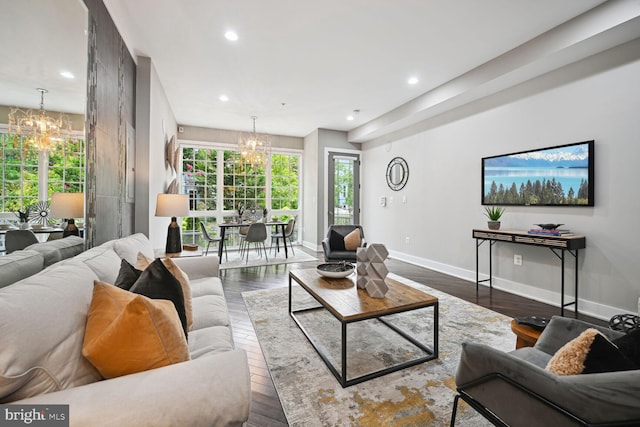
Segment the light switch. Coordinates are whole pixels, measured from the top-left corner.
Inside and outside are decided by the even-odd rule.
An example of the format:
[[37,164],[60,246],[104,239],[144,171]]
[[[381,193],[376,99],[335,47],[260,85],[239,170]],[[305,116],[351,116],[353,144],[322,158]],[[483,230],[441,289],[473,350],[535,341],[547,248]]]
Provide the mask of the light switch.
[[386,197],[382,196],[379,200],[380,206],[384,207],[385,205],[386,207]]

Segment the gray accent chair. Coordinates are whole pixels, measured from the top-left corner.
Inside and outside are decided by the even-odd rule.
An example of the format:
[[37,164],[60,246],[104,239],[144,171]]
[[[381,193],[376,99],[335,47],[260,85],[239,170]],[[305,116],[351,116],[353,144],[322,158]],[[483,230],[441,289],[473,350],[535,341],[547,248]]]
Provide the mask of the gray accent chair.
[[356,250],[346,250],[343,243],[340,245],[336,245],[337,242],[332,239],[332,233],[339,238],[336,240],[340,240],[340,235],[342,239],[347,235],[357,228],[360,230],[361,242],[361,246],[366,247],[366,242],[362,226],[353,224],[335,224],[329,226],[326,236],[323,240],[322,243],[325,261],[347,261],[356,262]]
[[293,256],[295,253],[293,246],[291,237],[292,237],[295,228],[295,224],[297,219],[297,216],[288,221],[287,225],[285,226],[284,233],[280,232],[280,228],[276,233],[271,233],[271,247],[273,247],[274,240],[276,244],[276,248],[279,252],[280,244],[279,246],[280,239],[289,239],[289,248],[291,249]]
[[5,237],[5,243],[6,253],[9,254],[15,251],[24,249],[29,246],[35,243],[39,242],[37,238],[34,233],[30,230],[7,230]]
[[248,263],[250,246],[251,243],[254,243],[256,247],[260,254],[264,251],[266,261],[268,262],[268,258],[265,243],[266,238],[267,240],[267,232],[265,224],[261,222],[257,222],[250,225],[247,232],[246,236],[244,238],[246,257],[246,263]]
[[506,353],[479,343],[463,343],[461,357],[455,379],[458,393],[455,399],[450,425],[454,427],[458,400],[462,399],[496,426],[558,427],[563,426],[640,426],[640,370],[561,376],[546,371],[545,366],[558,349],[588,328],[596,328],[609,338],[614,339],[624,334],[579,320],[555,316],[544,330],[534,347],[527,347]]
[[[207,243],[206,249],[204,254],[208,256],[208,251],[211,243],[215,243],[219,244],[221,240],[221,238],[213,237],[209,234],[203,221],[200,221],[200,227],[203,234],[203,238]],[[225,244],[223,245],[225,253],[225,255],[228,262],[228,260],[227,245]],[[225,236],[225,241],[228,240]]]

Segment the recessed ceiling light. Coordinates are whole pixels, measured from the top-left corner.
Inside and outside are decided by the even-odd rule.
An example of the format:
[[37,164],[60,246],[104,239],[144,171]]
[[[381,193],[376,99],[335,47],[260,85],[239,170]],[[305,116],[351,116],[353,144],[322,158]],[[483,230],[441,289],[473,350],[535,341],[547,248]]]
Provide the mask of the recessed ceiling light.
[[75,78],[74,74],[68,71],[61,71],[60,74],[63,77],[69,79],[73,79]]
[[346,120],[351,121],[355,120],[354,119],[354,116],[352,115],[348,115],[346,118]]
[[235,31],[231,30],[227,30],[224,35],[227,40],[232,41],[237,41],[238,39],[238,35]]
[[219,96],[219,100],[223,102],[225,102],[229,101],[229,97],[227,95],[223,94]]
[[413,76],[408,79],[408,84],[413,85],[417,84],[419,81],[419,79],[417,77]]

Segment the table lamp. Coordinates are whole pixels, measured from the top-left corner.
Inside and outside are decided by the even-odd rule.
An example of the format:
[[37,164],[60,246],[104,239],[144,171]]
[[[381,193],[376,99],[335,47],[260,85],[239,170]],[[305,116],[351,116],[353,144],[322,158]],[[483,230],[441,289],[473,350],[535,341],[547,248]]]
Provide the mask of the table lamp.
[[165,252],[168,254],[176,254],[182,252],[181,233],[180,227],[177,222],[177,217],[181,217],[188,216],[189,212],[189,199],[187,194],[158,194],[155,216],[162,217],[171,217],[171,223],[169,224]]
[[72,235],[79,236],[79,231],[75,223],[75,218],[84,218],[84,193],[53,193],[51,197],[50,211],[49,216],[53,218],[59,218],[66,221],[66,225],[63,232],[63,238]]

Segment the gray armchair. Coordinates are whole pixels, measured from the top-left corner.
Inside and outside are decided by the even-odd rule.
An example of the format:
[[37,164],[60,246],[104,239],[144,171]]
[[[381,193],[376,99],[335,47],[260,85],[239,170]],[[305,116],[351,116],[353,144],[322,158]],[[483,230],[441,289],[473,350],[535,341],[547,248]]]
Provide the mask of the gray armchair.
[[456,376],[458,394],[455,399],[450,426],[454,426],[458,401],[462,399],[496,426],[608,426],[640,426],[640,370],[560,376],[547,372],[544,367],[558,349],[588,328],[595,328],[611,339],[619,337],[622,333],[574,319],[554,316],[534,347],[523,348],[506,353],[478,343],[463,343],[461,358]]
[[343,260],[355,262],[356,260],[356,250],[347,250],[344,246],[344,237],[357,228],[360,230],[361,246],[366,246],[365,236],[361,225],[348,224],[336,225],[335,224],[329,226],[326,236],[322,241],[322,245],[324,253],[325,261],[343,261]]

